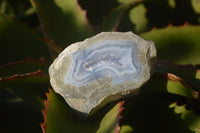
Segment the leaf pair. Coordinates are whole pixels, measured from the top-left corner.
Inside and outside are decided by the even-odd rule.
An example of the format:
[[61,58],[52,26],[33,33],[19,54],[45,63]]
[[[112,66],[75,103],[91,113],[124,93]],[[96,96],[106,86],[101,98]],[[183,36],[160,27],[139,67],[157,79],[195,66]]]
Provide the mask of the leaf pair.
[[73,110],[67,105],[62,97],[58,96],[54,91],[50,91],[50,92],[46,101],[45,100],[46,109],[42,110],[44,118],[44,122],[41,125],[43,132],[44,133],[53,133],[57,132],[62,133],[66,132],[77,133],[81,132],[84,133],[92,132],[103,133],[110,133],[112,132],[119,133],[120,129],[119,125],[120,115],[123,109],[122,105],[123,105],[124,101],[117,104],[105,115],[103,119],[102,120],[102,116],[106,113],[105,112],[104,110],[103,113],[99,112],[100,113],[86,119],[81,119],[77,117],[74,113],[74,110]]

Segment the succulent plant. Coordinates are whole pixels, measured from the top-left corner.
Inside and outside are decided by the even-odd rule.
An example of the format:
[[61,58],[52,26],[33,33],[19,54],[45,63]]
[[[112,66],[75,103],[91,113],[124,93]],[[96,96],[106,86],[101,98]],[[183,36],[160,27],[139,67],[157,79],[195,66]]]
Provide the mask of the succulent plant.
[[[2,0],[0,3],[0,95],[0,132],[41,133],[95,133],[133,133],[131,132],[142,133],[150,132],[157,133],[175,133],[179,132],[190,133],[200,133],[200,99],[199,95],[200,89],[200,56],[199,52],[200,48],[200,2],[197,0],[187,0],[183,1],[177,0],[84,0],[54,0],[50,1],[44,0],[22,0],[18,1]],[[53,61],[63,50],[71,44],[77,42],[82,41],[99,33],[104,32],[110,33],[117,32],[121,33],[131,31],[144,39],[151,40],[155,43],[157,50],[157,60],[154,66],[154,70],[149,80],[140,87],[140,92],[136,95],[120,98],[108,103],[92,114],[85,117],[84,119],[79,117],[61,95],[55,93],[50,84],[50,79],[48,70]],[[123,81],[127,80],[124,76]]]

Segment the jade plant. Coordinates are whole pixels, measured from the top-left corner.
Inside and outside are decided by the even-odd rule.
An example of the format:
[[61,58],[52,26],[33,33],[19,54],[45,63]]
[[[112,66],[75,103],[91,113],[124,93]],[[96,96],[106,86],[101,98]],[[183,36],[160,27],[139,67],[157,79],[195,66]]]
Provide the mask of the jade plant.
[[[11,133],[9,132],[22,133],[89,133],[144,133],[148,132],[157,133],[200,133],[200,59],[200,0],[90,0],[29,0],[20,0],[16,1],[12,0],[1,0],[0,3],[0,112],[0,132]],[[63,97],[54,92],[50,84],[50,80],[48,72],[49,67],[53,61],[64,48],[75,42],[81,41],[98,33],[108,31],[109,32],[116,31],[125,32],[130,31],[148,40],[152,40],[155,44],[157,49],[157,58],[151,78],[141,88],[138,94],[110,102],[91,115],[81,118],[74,111],[65,101]]]

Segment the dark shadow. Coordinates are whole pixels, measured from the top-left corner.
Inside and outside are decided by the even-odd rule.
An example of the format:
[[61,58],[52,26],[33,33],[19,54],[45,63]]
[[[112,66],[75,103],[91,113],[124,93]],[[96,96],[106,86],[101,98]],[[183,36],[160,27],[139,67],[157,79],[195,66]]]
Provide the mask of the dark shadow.
[[[170,103],[176,102],[180,105],[186,104],[188,100],[187,98],[179,95],[169,94],[166,89],[167,82],[168,81],[163,79],[164,77],[154,74],[150,80],[143,86],[139,94],[139,95],[131,97],[132,98],[127,98],[125,104],[124,103],[125,109],[122,114],[123,118],[121,122],[121,125],[129,125],[133,127],[134,131],[134,133],[148,133],[146,132],[155,133],[177,133],[181,132],[192,133],[189,128],[189,123],[186,123],[188,122],[182,120],[180,114],[176,114],[174,111],[174,108],[169,108]],[[196,104],[193,106],[198,107],[199,105],[200,104]]]
[[[159,50],[157,52],[158,58],[165,60],[177,61],[183,58],[191,52],[192,52],[193,48],[192,46],[194,45],[189,45],[192,43],[190,39],[189,40],[189,37],[187,41],[184,41],[187,39],[183,39],[176,37],[178,36],[170,36],[165,38],[166,41],[162,40],[162,45],[159,45],[158,43],[158,48]],[[182,37],[184,37],[183,35]]]
[[41,124],[43,120],[42,116],[42,113],[39,115],[26,103],[22,100],[23,101],[19,101],[20,98],[6,91],[1,89],[0,92],[0,126],[1,132],[10,133],[14,133],[12,132],[19,133],[38,133],[42,132],[41,128],[39,124],[40,122]]
[[0,65],[16,61],[23,60],[28,56],[33,58],[36,59],[40,59],[41,57],[45,57],[46,59],[50,59],[49,51],[48,50],[46,44],[36,39],[40,38],[39,34],[25,26],[22,25],[17,22],[15,22],[12,20],[5,18],[4,17],[0,15],[0,19],[1,23],[0,28],[0,41],[1,39],[0,46]]
[[146,16],[149,21],[148,25],[150,29],[154,27],[160,28],[165,27],[168,25],[169,25],[170,21],[170,14],[171,10],[168,3],[168,0],[163,0],[161,1],[155,0],[153,1],[149,1],[144,4],[147,9],[147,11]]
[[172,24],[177,25],[182,25],[186,23],[187,21],[190,24],[194,25],[198,25],[199,24],[198,20],[198,16],[197,15],[194,11],[193,7],[192,6],[191,0],[175,0],[176,7],[177,8],[173,9],[171,16],[171,18]]
[[130,16],[130,12],[128,13],[126,13],[119,25],[119,28],[118,26],[117,31],[122,32],[133,31],[134,33],[135,25],[131,22],[130,18],[129,14]]
[[147,9],[147,11],[146,16],[149,21],[149,23],[148,24],[150,29],[154,27],[158,28],[162,28],[168,26],[169,24],[178,25],[182,25],[186,23],[186,22],[190,24],[195,25],[199,24],[198,19],[198,15],[195,13],[191,3],[191,0],[184,0],[186,1],[179,0],[175,0],[175,8],[170,7],[169,2],[168,0],[162,0],[160,1],[156,0],[152,0],[154,1],[148,1],[144,4]]
[[86,15],[88,19],[88,20],[93,26],[97,26],[101,25],[104,19],[109,14],[113,8],[119,5],[117,1],[115,0],[78,0],[79,5],[80,3],[81,8],[87,11]]

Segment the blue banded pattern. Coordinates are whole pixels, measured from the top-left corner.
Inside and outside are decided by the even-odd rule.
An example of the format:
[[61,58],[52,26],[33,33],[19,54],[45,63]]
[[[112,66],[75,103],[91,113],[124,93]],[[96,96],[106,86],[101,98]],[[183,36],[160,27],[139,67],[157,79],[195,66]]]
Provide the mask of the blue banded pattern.
[[137,61],[137,50],[136,45],[133,41],[123,40],[104,40],[102,41],[91,45],[83,49],[75,51],[75,52],[71,54],[71,58],[72,60],[71,65],[66,76],[65,75],[64,81],[66,84],[70,84],[73,86],[80,87],[88,84],[96,80],[99,80],[106,77],[110,77],[112,80],[114,85],[117,85],[130,80],[136,79],[137,74],[140,72],[140,67]]

